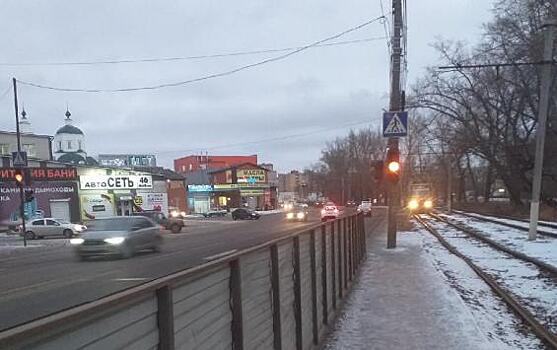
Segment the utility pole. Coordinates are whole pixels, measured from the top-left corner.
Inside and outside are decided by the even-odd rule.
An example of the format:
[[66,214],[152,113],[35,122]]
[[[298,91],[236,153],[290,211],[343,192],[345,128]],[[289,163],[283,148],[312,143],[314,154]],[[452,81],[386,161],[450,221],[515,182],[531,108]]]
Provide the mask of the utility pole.
[[544,53],[543,58],[544,63],[541,70],[542,75],[541,80],[540,95],[538,111],[538,124],[536,132],[536,146],[535,161],[533,177],[532,197],[530,207],[530,223],[528,236],[528,240],[535,240],[537,235],[537,228],[539,216],[540,197],[542,180],[544,151],[546,128],[546,124],[549,107],[551,85],[552,81],[554,41],[555,28],[557,25],[555,16],[552,12],[552,17],[550,21],[546,22],[543,27],[545,30]]
[[[402,0],[392,0],[393,22],[393,32],[391,40],[391,75],[390,104],[389,108],[391,112],[396,112],[401,110],[401,90],[400,86],[401,70],[401,59],[402,55],[401,40],[402,27],[403,23],[402,18]],[[388,215],[387,238],[387,248],[396,248],[397,223],[400,204],[400,184],[388,184]],[[388,140],[388,149],[398,153],[399,149],[399,139],[391,136]]]
[[[17,91],[17,82],[15,78],[13,78],[14,106],[15,111],[16,127],[17,149],[19,154],[21,151],[21,140],[19,120],[18,104]],[[22,184],[19,184],[20,206],[20,215],[22,222],[22,233],[24,242],[24,246],[27,246],[26,237],[25,213],[24,206],[24,189]],[[24,180],[28,181],[27,179]]]
[[447,163],[447,181],[448,185],[447,194],[447,210],[450,215],[452,212],[452,190],[453,192],[452,185],[452,165],[450,159]]

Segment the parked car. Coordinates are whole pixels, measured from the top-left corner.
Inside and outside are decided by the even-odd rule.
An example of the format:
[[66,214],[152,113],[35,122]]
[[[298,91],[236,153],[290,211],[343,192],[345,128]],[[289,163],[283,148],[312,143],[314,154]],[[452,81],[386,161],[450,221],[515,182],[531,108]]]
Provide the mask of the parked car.
[[307,205],[296,205],[290,210],[286,213],[286,217],[287,221],[307,221],[308,219],[309,212],[308,211]]
[[164,229],[169,230],[173,233],[179,233],[185,225],[183,219],[179,217],[166,217],[162,212],[158,211],[144,211],[140,212],[134,213],[135,216],[142,216],[147,217],[163,227]]
[[334,203],[330,202],[326,204],[325,205],[321,211],[321,221],[326,221],[330,219],[337,219],[339,215],[339,210]]
[[150,249],[154,251],[159,251],[162,243],[162,236],[160,232],[159,225],[149,218],[141,216],[123,216],[98,219],[91,221],[86,232],[79,237],[70,239],[70,242],[74,247],[77,257],[81,260],[91,256],[117,255],[127,259],[132,256],[138,251],[146,249]]
[[215,208],[216,209],[211,209],[205,213],[203,213],[203,216],[208,218],[211,217],[215,217],[219,216],[222,217],[227,215],[227,210],[223,209],[219,209]]
[[259,214],[249,209],[243,208],[239,208],[232,211],[232,216],[233,220],[239,220],[237,219],[244,220],[256,220],[260,218]]
[[[74,224],[66,220],[51,218],[38,219],[32,220],[26,224],[26,228],[25,237],[30,240],[40,238],[58,236],[62,236],[66,238],[70,238],[81,233],[87,229],[86,225]],[[19,234],[23,235],[23,231]]]
[[365,215],[366,216],[371,216],[372,214],[372,201],[370,200],[365,200],[361,202],[362,203],[358,206],[357,211],[359,213],[361,213]]

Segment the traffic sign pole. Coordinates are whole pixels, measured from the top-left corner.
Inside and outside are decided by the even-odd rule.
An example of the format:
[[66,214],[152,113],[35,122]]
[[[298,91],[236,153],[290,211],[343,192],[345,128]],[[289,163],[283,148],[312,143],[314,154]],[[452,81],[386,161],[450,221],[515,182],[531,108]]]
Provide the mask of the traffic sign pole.
[[[19,155],[21,155],[21,140],[19,120],[18,104],[17,91],[17,82],[15,78],[13,78],[14,106],[16,125],[17,150]],[[25,248],[27,246],[25,218],[24,201],[23,185],[21,182],[18,186],[20,194],[20,214],[22,225],[21,225],[24,244]]]

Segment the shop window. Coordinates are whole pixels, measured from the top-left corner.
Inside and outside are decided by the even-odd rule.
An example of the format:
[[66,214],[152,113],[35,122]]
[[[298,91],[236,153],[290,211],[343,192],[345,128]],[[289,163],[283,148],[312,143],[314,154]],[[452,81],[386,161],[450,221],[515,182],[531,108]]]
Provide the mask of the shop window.
[[0,155],[9,155],[10,153],[10,144],[0,144]]
[[27,152],[27,156],[30,157],[36,157],[36,149],[35,144],[23,144],[22,147],[23,151]]

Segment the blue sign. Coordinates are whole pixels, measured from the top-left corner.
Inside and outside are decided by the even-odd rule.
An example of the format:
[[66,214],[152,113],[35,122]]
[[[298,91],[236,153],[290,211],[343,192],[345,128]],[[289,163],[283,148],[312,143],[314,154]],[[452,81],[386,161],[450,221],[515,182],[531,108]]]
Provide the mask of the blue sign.
[[27,159],[27,153],[24,151],[20,151],[22,152],[12,152],[12,162],[14,167],[26,167],[28,166]]
[[202,185],[188,185],[188,192],[212,192],[213,190],[213,186],[211,185],[204,184]]
[[383,137],[403,137],[407,136],[408,132],[408,112],[387,112],[383,114]]

